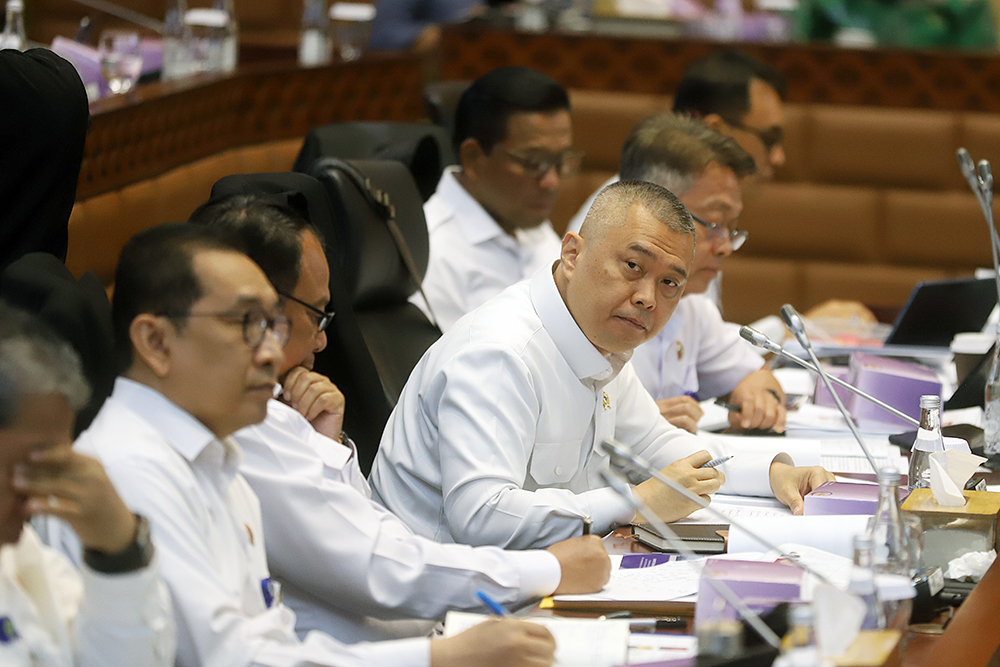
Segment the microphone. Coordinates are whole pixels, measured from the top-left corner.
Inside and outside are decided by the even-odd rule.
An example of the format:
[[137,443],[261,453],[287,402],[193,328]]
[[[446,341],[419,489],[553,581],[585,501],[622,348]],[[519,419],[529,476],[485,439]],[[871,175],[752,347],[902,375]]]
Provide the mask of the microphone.
[[1000,303],[1000,239],[995,228],[992,206],[993,202],[993,178],[990,163],[986,160],[980,160],[977,170],[968,151],[964,147],[956,150],[956,156],[962,173],[976,197],[988,226],[998,295],[998,303]]
[[[783,347],[772,341],[764,334],[748,326],[743,325],[740,330],[740,334],[743,339],[755,346],[788,359],[809,370],[818,373],[817,368],[812,363],[786,351]],[[913,425],[919,427],[919,420],[913,418],[869,394],[838,378],[830,376],[831,381],[880,407]]]
[[787,326],[806,350],[817,372],[833,398],[837,407],[846,421],[849,428],[877,476],[878,467],[873,456],[864,441],[853,420],[843,405],[838,394],[834,390],[829,376],[822,367],[805,332],[801,318],[792,305],[786,303],[781,309],[781,315]]
[[107,0],[73,0],[76,2],[95,10],[100,11],[148,29],[158,34],[164,33],[164,23],[139,12]]
[[[639,513],[662,535],[667,539],[673,549],[689,560],[699,558],[676,534],[668,525],[664,522],[640,499],[635,496],[630,486],[616,466],[601,472],[604,482],[626,501],[635,511]],[[759,615],[748,607],[725,582],[709,575],[705,579],[736,611],[761,637],[767,643],[776,649],[780,649],[781,638],[760,619]],[[617,450],[622,449],[627,451],[630,457],[634,456],[628,448],[618,443],[611,444],[607,441],[601,445],[613,458],[619,456],[619,462],[623,458]]]
[[[600,450],[609,455],[609,464],[612,470],[624,472],[635,470],[655,479],[724,522],[736,526],[749,534],[769,549],[775,551],[782,557],[829,585],[834,585],[826,576],[798,562],[798,557],[787,553],[779,547],[746,526],[742,521],[718,511],[702,498],[695,494],[679,483],[663,475],[657,468],[626,445],[614,439],[608,439],[601,443]],[[662,522],[656,517],[651,518],[651,512],[646,509],[638,509],[660,531]],[[630,498],[625,498],[633,504],[641,501],[633,496],[629,487]],[[621,492],[617,485],[608,484],[620,494]]]

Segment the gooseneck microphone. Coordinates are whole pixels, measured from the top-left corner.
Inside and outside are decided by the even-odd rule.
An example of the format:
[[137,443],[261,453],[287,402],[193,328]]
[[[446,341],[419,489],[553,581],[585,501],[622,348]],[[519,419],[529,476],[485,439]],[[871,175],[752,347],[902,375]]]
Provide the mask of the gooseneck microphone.
[[993,177],[990,164],[987,160],[980,160],[977,170],[968,151],[964,147],[956,150],[956,157],[962,173],[966,179],[978,202],[987,224],[989,230],[998,296],[998,303],[1000,303],[1000,238],[995,227],[992,208],[993,200]]
[[781,307],[781,316],[786,326],[805,349],[824,384],[833,398],[835,403],[845,420],[848,426],[876,474],[878,474],[878,466],[873,456],[864,441],[851,417],[843,405],[838,394],[834,390],[829,376],[822,367],[813,349],[804,327],[801,317],[790,303]]
[[[647,460],[634,452],[626,445],[614,439],[608,439],[601,443],[600,450],[609,455],[609,464],[611,469],[623,472],[634,470],[657,480],[669,488],[726,523],[736,526],[750,535],[769,549],[777,552],[780,556],[829,585],[834,585],[825,575],[800,563],[797,557],[784,551],[770,541],[745,525],[741,520],[728,516],[717,510],[697,494],[693,493],[681,484],[667,477]],[[650,513],[644,510],[639,511],[648,518]],[[628,502],[641,502],[633,497]],[[653,524],[659,530],[661,526]]]
[[[660,519],[641,499],[637,498],[620,470],[613,467],[601,473],[604,482],[626,501],[634,510],[642,515],[670,543],[671,547],[689,560],[696,559],[697,555],[685,544],[667,524]],[[733,606],[739,616],[744,620],[760,635],[763,640],[776,649],[780,649],[781,638],[761,620],[758,614],[747,606],[725,582],[715,577],[709,576],[704,578],[726,602]],[[613,458],[617,455],[606,449]],[[626,448],[618,443],[614,443],[619,447]]]
[[[755,346],[788,359],[809,370],[818,373],[817,368],[810,362],[786,351],[782,346],[770,340],[767,336],[751,327],[743,325],[740,329],[740,336],[745,340]],[[829,376],[831,381],[878,406],[913,425],[919,427],[919,421],[869,394],[836,377]]]

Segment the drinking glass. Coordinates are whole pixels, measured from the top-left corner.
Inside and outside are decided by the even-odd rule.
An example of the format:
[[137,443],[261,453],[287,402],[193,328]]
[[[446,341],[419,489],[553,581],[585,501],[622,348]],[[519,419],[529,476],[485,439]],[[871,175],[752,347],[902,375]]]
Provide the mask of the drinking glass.
[[107,83],[109,91],[114,94],[124,94],[133,88],[140,75],[142,64],[141,42],[138,33],[120,30],[106,30],[101,33],[99,41],[99,50],[102,75]]

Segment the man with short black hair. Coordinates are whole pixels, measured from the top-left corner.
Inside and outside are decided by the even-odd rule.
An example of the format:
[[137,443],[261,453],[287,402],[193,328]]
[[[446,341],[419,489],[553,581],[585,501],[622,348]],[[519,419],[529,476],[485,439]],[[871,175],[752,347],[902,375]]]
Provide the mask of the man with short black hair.
[[[833,477],[820,468],[794,468],[788,455],[760,456],[743,453],[713,469],[700,467],[728,450],[723,442],[695,437],[668,424],[628,363],[634,349],[657,334],[673,312],[689,278],[695,249],[695,225],[681,202],[665,188],[645,181],[623,181],[609,186],[598,196],[580,232],[566,233],[559,260],[470,313],[431,347],[413,370],[387,425],[370,478],[377,498],[418,533],[437,540],[520,548],[543,546],[580,534],[588,517],[599,534],[637,518],[631,506],[606,485],[603,476],[611,463],[599,446],[610,437],[620,441],[697,495],[707,498],[725,482],[727,492],[775,496],[801,514],[803,494]],[[653,480],[634,475],[634,492],[664,521],[686,517],[697,505]]]
[[[461,167],[446,170],[425,208],[430,243],[429,262],[423,285],[432,312],[443,332],[450,328],[460,317],[558,257],[560,240],[547,221],[564,178],[577,173],[583,156],[573,150],[569,98],[564,88],[547,76],[523,67],[504,67],[480,77],[462,95],[455,114],[454,145]],[[423,301],[416,295],[413,302],[424,307]]]
[[142,232],[126,243],[117,266],[114,311],[116,328],[126,336],[115,341],[130,362],[90,428],[77,440],[79,449],[97,453],[126,500],[148,517],[162,557],[162,570],[173,597],[178,629],[178,664],[182,667],[281,667],[377,665],[419,666],[549,664],[555,646],[548,631],[524,622],[494,622],[441,641],[415,639],[347,646],[320,632],[311,632],[301,641],[294,632],[294,614],[281,603],[280,592],[268,570],[259,501],[238,470],[243,455],[231,434],[265,418],[283,360],[282,348],[290,334],[290,321],[281,311],[279,297],[260,268],[232,243],[229,235],[194,224],[165,225]]
[[735,139],[753,158],[756,164],[758,177],[768,181],[773,179],[774,170],[785,163],[785,155],[783,145],[785,119],[783,105],[787,92],[786,82],[778,72],[768,65],[739,51],[731,50],[706,55],[689,65],[674,95],[673,111],[685,113],[702,119],[707,125]]
[[[72,450],[72,430],[76,413],[87,401],[90,393],[76,353],[37,319],[0,302],[0,661],[7,667],[49,666],[128,667],[173,665],[175,638],[168,592],[159,580],[146,520],[132,513],[121,500],[98,461]],[[47,515],[64,520],[75,532],[84,549],[79,573],[62,555],[43,545],[26,521],[31,515]]]

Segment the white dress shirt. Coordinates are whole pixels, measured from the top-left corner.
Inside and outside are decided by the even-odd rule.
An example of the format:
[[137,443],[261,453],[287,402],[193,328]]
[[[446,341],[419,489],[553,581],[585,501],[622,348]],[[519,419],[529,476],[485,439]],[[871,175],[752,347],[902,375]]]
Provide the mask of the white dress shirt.
[[[448,330],[460,317],[476,308],[508,287],[529,277],[539,268],[550,264],[560,257],[561,240],[547,221],[535,228],[517,230],[514,237],[506,233],[485,209],[465,189],[457,179],[458,168],[449,168],[443,173],[435,193],[427,202],[424,209],[429,235],[429,258],[427,271],[423,281],[423,289],[442,331]],[[423,301],[417,292],[410,300],[426,311]]]
[[113,392],[88,430],[77,441],[77,448],[100,459],[126,504],[148,518],[164,578],[171,591],[178,632],[177,664],[183,667],[241,667],[252,665],[283,667],[349,665],[428,665],[429,640],[407,640],[346,646],[322,633],[312,632],[301,642],[294,632],[294,614],[282,604],[268,573],[258,499],[237,470],[242,456],[230,437],[220,441],[197,420],[150,387],[119,377]]
[[60,553],[43,545],[31,527],[26,525],[18,543],[0,546],[0,665],[8,667],[168,667],[174,663],[175,634],[168,592],[158,577],[155,557],[149,566],[133,572],[118,574],[103,574],[85,567],[80,572]]
[[[428,350],[412,373],[389,420],[371,474],[374,496],[419,534],[442,541],[524,548],[546,545],[581,534],[581,519],[589,516],[600,533],[631,519],[634,511],[603,482],[600,473],[608,468],[608,458],[596,446],[613,436],[661,468],[703,448],[718,456],[727,452],[723,443],[693,436],[666,423],[623,355],[603,356],[587,339],[565,306],[549,269],[542,269],[530,280],[512,287],[458,323]],[[769,458],[742,455],[739,461],[722,465],[728,493],[770,495]]]
[[383,619],[409,618],[441,619],[449,609],[481,610],[483,606],[475,591],[482,590],[503,604],[516,604],[552,593],[562,577],[557,557],[545,551],[512,552],[490,547],[441,544],[413,534],[397,517],[370,499],[370,492],[352,449],[317,432],[299,412],[276,400],[270,401],[266,421],[239,431],[233,436],[245,455],[240,470],[260,499],[271,573],[281,582],[284,602],[296,612],[298,633],[317,628],[347,642],[404,635],[431,629],[427,622],[387,622]]
[[739,335],[739,325],[724,322],[715,304],[705,295],[692,295],[683,297],[665,327],[656,337],[635,349],[632,361],[640,381],[656,400],[689,394],[702,400],[729,394],[747,375],[763,367],[763,357]]

